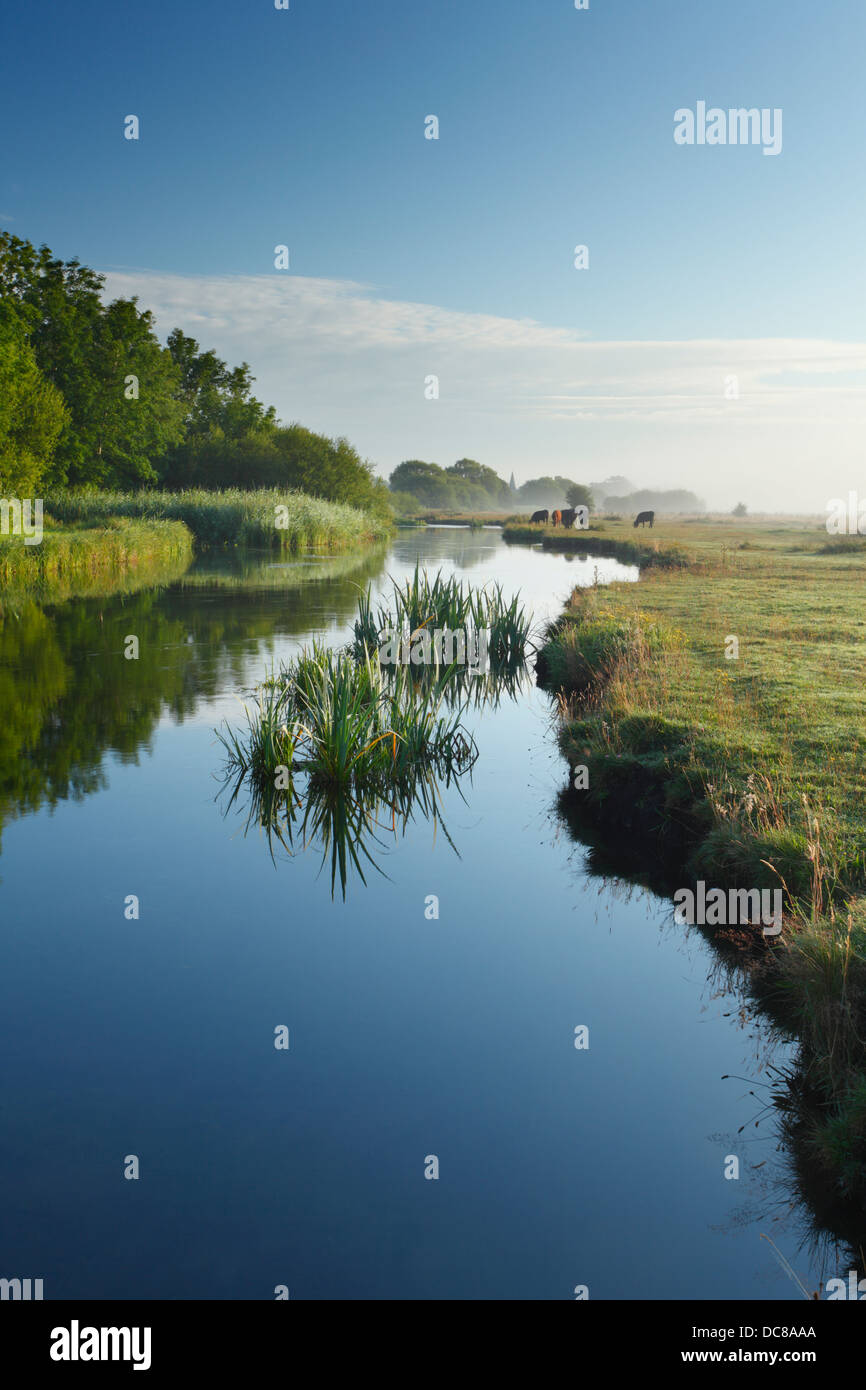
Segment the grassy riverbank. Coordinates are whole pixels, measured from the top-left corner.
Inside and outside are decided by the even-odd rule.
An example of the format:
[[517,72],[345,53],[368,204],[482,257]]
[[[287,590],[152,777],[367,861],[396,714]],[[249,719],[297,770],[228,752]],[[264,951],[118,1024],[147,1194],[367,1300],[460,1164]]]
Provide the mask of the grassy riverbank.
[[146,491],[131,493],[107,492],[73,492],[46,500],[46,508],[59,522],[76,522],[91,526],[102,524],[110,517],[181,522],[190,529],[198,546],[244,546],[296,553],[307,549],[333,553],[384,539],[391,533],[389,523],[353,507],[296,492],[277,489],[246,491],[238,489],[211,491],[193,489],[178,492]]
[[651,538],[652,533],[641,530],[629,535],[623,527],[606,522],[592,523],[587,530],[565,528],[511,521],[503,527],[503,540],[515,544],[541,544],[544,549],[566,552],[575,551],[615,558],[626,564],[637,564],[644,568],[655,567],[670,569],[684,568],[689,562],[687,553],[673,541],[661,544]]
[[5,599],[20,593],[57,601],[70,596],[114,592],[127,582],[136,588],[169,572],[173,575],[181,574],[193,557],[193,536],[181,521],[149,521],[108,518],[100,526],[54,526],[47,518],[41,543],[28,546],[22,536],[0,535],[0,590]]
[[[679,885],[783,888],[787,922],[778,941],[762,938],[759,926],[748,944],[777,1012],[803,1041],[804,1087],[812,1099],[805,1141],[811,1155],[836,1185],[866,1203],[866,711],[863,651],[866,632],[866,542],[854,537],[834,542],[817,524],[765,523],[658,523],[653,538],[660,561],[644,569],[640,584],[576,590],[540,654],[540,673],[560,699],[560,746],[572,767],[586,766],[589,786],[572,794],[585,800],[587,816],[612,836],[644,837],[649,851],[678,866]],[[631,526],[606,523],[609,540],[626,544]],[[669,545],[679,559],[672,569],[663,562]]]
[[389,523],[354,508],[298,493],[278,490],[247,492],[236,489],[224,491],[148,492],[127,493],[87,491],[67,493],[45,499],[44,536],[38,544],[26,544],[23,536],[0,533],[0,591],[21,592],[55,600],[117,588],[128,576],[136,588],[150,576],[155,580],[163,572],[182,573],[196,549],[265,549],[282,556],[348,554],[386,541],[391,533]]

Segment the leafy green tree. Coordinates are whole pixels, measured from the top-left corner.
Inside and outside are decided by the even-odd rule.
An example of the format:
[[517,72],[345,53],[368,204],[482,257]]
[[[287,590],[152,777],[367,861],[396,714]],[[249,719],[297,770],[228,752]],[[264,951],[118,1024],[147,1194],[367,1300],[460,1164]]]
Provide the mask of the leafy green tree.
[[8,298],[0,302],[0,492],[3,496],[34,497],[51,464],[57,441],[68,419],[62,396],[41,374],[29,342],[25,319]]
[[[7,233],[0,233],[0,289],[16,304],[30,329],[30,342],[42,375],[61,393],[68,412],[46,480],[47,485],[90,482],[118,486],[157,481],[156,462],[168,446],[183,436],[183,414],[178,397],[179,377],[168,352],[157,343],[151,313],[138,310],[136,299],[118,300],[106,307],[100,298],[105,278],[74,260],[66,262]],[[137,400],[127,384],[130,377],[137,378]]]
[[606,506],[614,511],[626,513],[632,511],[651,509],[661,513],[677,513],[702,512],[706,510],[706,503],[691,491],[684,489],[661,490],[651,489],[641,489],[624,496],[611,496],[606,499]]
[[167,348],[180,374],[180,392],[185,408],[185,430],[187,440],[209,437],[244,438],[250,435],[266,436],[277,426],[274,407],[267,408],[252,395],[253,378],[248,363],[230,369],[212,350],[201,352],[197,341],[177,328],[167,338]]
[[99,388],[93,392],[87,419],[79,424],[78,436],[88,450],[87,481],[124,487],[158,482],[159,474],[154,462],[183,437],[183,408],[178,396],[179,374],[169,354],[161,347],[154,332],[151,312],[138,310],[136,299],[112,301],[99,316],[89,359],[93,380]]
[[6,392],[8,412],[16,415],[15,431],[0,409],[0,461],[11,482],[40,476],[46,487],[83,483],[124,489],[163,481],[167,487],[296,487],[325,499],[343,501],[384,517],[392,515],[388,488],[346,438],[329,439],[295,424],[279,428],[274,407],[266,407],[252,395],[253,378],[247,362],[233,368],[177,328],[162,348],[156,336],[151,313],[140,309],[135,298],[102,303],[103,277],[74,260],[66,262],[6,232],[0,234],[0,297],[16,319],[5,319],[0,334],[0,380],[13,382]]

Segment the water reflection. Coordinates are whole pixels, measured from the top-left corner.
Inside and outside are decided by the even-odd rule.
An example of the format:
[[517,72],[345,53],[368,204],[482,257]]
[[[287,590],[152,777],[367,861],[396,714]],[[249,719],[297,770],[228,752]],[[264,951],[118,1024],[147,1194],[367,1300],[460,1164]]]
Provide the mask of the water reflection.
[[[856,1270],[858,1279],[866,1275],[866,1217],[857,1199],[830,1189],[813,1150],[811,1122],[821,1113],[819,1101],[808,1081],[813,1060],[792,1035],[782,1002],[760,954],[736,932],[727,934],[709,926],[675,924],[672,896],[682,882],[682,866],[689,854],[688,838],[670,822],[663,837],[634,826],[618,834],[602,829],[583,798],[569,787],[557,795],[554,817],[582,850],[582,873],[599,881],[612,898],[628,901],[635,892],[648,892],[671,902],[668,931],[682,937],[697,934],[713,952],[706,982],[709,1000],[731,1002],[723,1017],[733,1018],[751,1045],[750,1075],[721,1078],[742,1086],[753,1107],[736,1134],[712,1135],[726,1155],[739,1155],[743,1171],[750,1179],[748,1196],[723,1229],[734,1230],[766,1223],[768,1234],[762,1233],[788,1277],[805,1297],[821,1296],[817,1286],[840,1271]],[[799,1259],[787,1260],[772,1240],[789,1235]],[[760,1157],[752,1154],[755,1143],[764,1145]],[[783,1156],[769,1163],[769,1154]]]
[[459,789],[462,778],[469,774],[478,751],[468,745],[458,768],[444,760],[416,768],[410,775],[390,786],[354,784],[348,789],[317,781],[308,775],[293,776],[288,786],[278,790],[271,779],[261,779],[229,769],[221,791],[226,816],[234,809],[244,820],[244,834],[253,828],[264,830],[273,862],[281,849],[289,859],[299,850],[320,852],[322,869],[329,868],[331,898],[335,896],[337,881],[344,901],[351,871],[366,885],[365,866],[388,878],[379,861],[399,840],[413,822],[430,822],[435,833],[440,830],[455,854],[460,855],[442,816],[442,796],[451,785]]
[[[218,555],[144,592],[102,593],[51,606],[23,600],[0,613],[0,823],[108,788],[84,806],[9,831],[2,904],[4,920],[23,929],[4,933],[2,1010],[16,1067],[4,1097],[9,1154],[4,1237],[14,1268],[57,1270],[52,1297],[262,1297],[256,1261],[283,1269],[289,1232],[294,1270],[308,1297],[569,1297],[576,1257],[606,1297],[632,1297],[661,1296],[747,1296],[759,1276],[776,1296],[800,1296],[758,1237],[769,1234],[808,1287],[822,1251],[844,1271],[862,1234],[831,1192],[817,1182],[797,1137],[802,1069],[788,1043],[780,1061],[770,1005],[740,958],[718,953],[705,989],[719,1002],[689,1035],[697,984],[682,977],[682,928],[653,929],[652,905],[615,899],[615,932],[596,931],[559,852],[532,833],[559,777],[542,703],[524,672],[454,686],[454,698],[481,749],[478,763],[452,779],[448,767],[397,793],[367,790],[338,795],[296,774],[294,801],[241,787],[230,811],[272,830],[274,856],[297,856],[276,875],[252,838],[230,845],[212,801],[215,754],[210,732],[241,692],[315,634],[336,645],[349,640],[360,591],[384,575],[384,556],[370,553],[331,560]],[[407,574],[420,556],[523,591],[536,614],[554,617],[576,579],[633,577],[621,565],[505,547],[496,533],[421,532],[396,537],[387,564]],[[262,1083],[257,1033],[263,1016],[281,1018],[287,984],[308,1037],[337,1038],[350,1002],[369,1028],[364,1049],[309,1047],[291,1090]],[[427,1140],[431,1117],[469,1176],[457,1205],[434,1214],[402,1156]],[[167,1158],[168,1186],[144,1185],[140,1209],[107,1205],[104,1154],[127,1149],[133,1133]],[[624,832],[618,845],[596,841],[588,868],[664,890],[662,854],[639,855],[634,835]],[[750,1195],[731,1213],[734,1188],[695,1159],[707,1137],[749,1161]],[[435,930],[406,930],[444,862],[450,902]],[[578,1073],[568,1032],[588,1010],[607,1035]],[[149,899],[143,931],[123,924],[117,904],[145,878]],[[515,1066],[502,1067],[502,1018],[521,1039]],[[392,1167],[380,1144],[385,1113],[400,1132]],[[214,1180],[201,1184],[201,1132],[220,1136],[208,1157]],[[291,1157],[292,1184],[267,1162],[275,1142]],[[52,896],[46,863],[64,876],[64,914]],[[396,889],[379,873],[400,841]],[[78,1167],[50,1165],[58,1150],[88,1155]],[[340,1243],[341,1260],[321,1259],[322,1234]],[[126,634],[140,636],[139,662],[123,659]],[[164,1219],[166,1199],[183,1224],[182,1241]],[[418,1233],[413,1262],[402,1260],[407,1228]],[[225,1192],[233,1194],[233,1228],[225,1233]],[[583,845],[598,827],[572,824]],[[146,774],[133,766],[153,750]],[[435,861],[428,837],[446,851]]]
[[330,860],[332,897],[338,878],[344,900],[350,868],[366,883],[362,861],[382,872],[376,858],[387,822],[393,839],[418,817],[442,825],[440,786],[457,785],[477,759],[477,748],[463,721],[468,708],[497,707],[504,694],[513,700],[525,681],[531,619],[518,594],[508,597],[497,582],[471,587],[451,574],[429,571],[418,562],[405,582],[391,578],[391,592],[384,601],[375,601],[369,587],[359,595],[352,642],[338,650],[315,642],[254,691],[254,706],[247,708],[247,732],[240,734],[229,725],[217,734],[225,750],[226,811],[244,805],[247,828],[264,828],[273,859],[277,843],[291,856],[296,843],[321,847],[323,864]]
[[[313,573],[304,566],[289,572],[262,555],[210,556],[170,582],[130,594],[124,589],[45,606],[25,597],[0,603],[0,829],[15,818],[66,799],[78,801],[105,787],[104,759],[112,753],[123,763],[138,763],[141,754],[150,750],[156,725],[166,712],[179,722],[193,715],[203,699],[215,696],[228,684],[240,689],[247,682],[251,654],[269,648],[280,637],[306,635],[316,618],[315,594],[326,591],[328,621],[346,621],[355,608],[359,592],[383,566],[384,551],[313,561]],[[138,636],[139,659],[127,660],[124,654],[128,634]]]

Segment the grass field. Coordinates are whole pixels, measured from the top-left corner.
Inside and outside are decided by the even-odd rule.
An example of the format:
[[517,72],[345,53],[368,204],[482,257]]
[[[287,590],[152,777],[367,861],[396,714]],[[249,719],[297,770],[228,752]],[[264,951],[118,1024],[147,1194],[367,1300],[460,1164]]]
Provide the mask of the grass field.
[[[833,539],[816,523],[790,521],[660,522],[637,543],[658,548],[659,561],[643,569],[640,582],[576,590],[564,614],[552,627],[539,658],[539,673],[560,702],[559,743],[572,768],[586,767],[589,785],[572,796],[584,798],[589,818],[615,836],[647,835],[647,843],[670,850],[683,887],[701,878],[715,886],[784,888],[786,924],[779,940],[751,943],[777,1009],[803,1042],[804,1090],[812,1098],[806,1146],[835,1186],[866,1204],[866,640],[866,537]],[[634,542],[630,523],[606,522],[603,541]],[[677,566],[665,568],[664,552],[673,547]],[[580,546],[577,534],[563,543]]]
[[[764,827],[769,858],[774,845],[806,854],[810,837],[806,819],[820,821],[824,867],[843,889],[866,886],[866,666],[866,539],[836,543],[817,527],[741,523],[723,528],[710,524],[656,526],[653,541],[659,562],[642,570],[641,583],[577,591],[546,654],[561,686],[604,684],[605,734],[597,711],[584,711],[564,723],[563,746],[572,754],[588,743],[607,756],[633,758],[653,766],[658,755],[690,771],[697,800],[709,786],[715,859],[734,854],[735,835],[760,840]],[[608,537],[587,537],[594,549],[627,539],[627,525],[608,524]],[[677,637],[661,651],[641,653],[641,643],[666,631]],[[810,885],[812,861],[807,857],[794,872],[799,891]],[[581,654],[593,630],[597,644],[587,663]],[[615,654],[610,645],[623,624],[627,632]],[[678,558],[674,569],[664,567],[668,549]]]

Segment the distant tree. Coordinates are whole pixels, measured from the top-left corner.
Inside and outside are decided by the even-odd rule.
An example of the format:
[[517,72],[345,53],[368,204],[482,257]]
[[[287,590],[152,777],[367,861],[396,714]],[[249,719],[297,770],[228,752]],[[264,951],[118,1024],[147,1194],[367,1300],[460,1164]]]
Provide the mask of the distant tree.
[[745,517],[747,514],[747,507],[745,503],[740,502],[732,509],[732,515],[736,517]]
[[398,516],[414,516],[425,510],[419,499],[409,492],[397,490],[389,492],[389,500],[394,512]]
[[410,492],[425,508],[449,508],[454,506],[456,477],[448,475],[439,465],[419,460],[408,460],[403,462],[391,473],[389,481],[392,491]]
[[[508,486],[495,470],[470,459],[461,459],[444,471],[471,485],[473,490],[470,494],[462,490],[467,507],[475,506],[479,509],[492,508],[508,504],[511,500]],[[462,494],[458,488],[458,498]]]
[[514,474],[512,470],[509,482],[509,492],[512,497],[517,493],[517,487]]
[[568,489],[576,486],[573,480],[557,475],[555,476],[545,476],[530,480],[521,486],[518,491],[518,498],[521,504],[528,507],[559,508],[566,506]]
[[684,489],[662,490],[643,489],[624,496],[610,496],[605,499],[605,506],[611,510],[625,513],[649,509],[662,513],[671,513],[702,512],[706,510],[706,503],[694,493]]
[[608,497],[631,495],[635,490],[634,484],[628,479],[622,475],[613,475],[600,482],[591,484],[590,488],[592,492],[597,506],[601,506],[605,504]]
[[572,483],[566,489],[566,498],[570,508],[576,508],[580,506],[585,506],[590,509],[593,504],[593,496],[589,487],[585,485],[576,483]]

